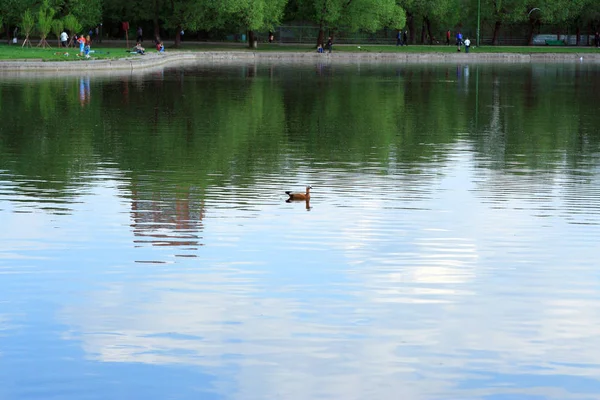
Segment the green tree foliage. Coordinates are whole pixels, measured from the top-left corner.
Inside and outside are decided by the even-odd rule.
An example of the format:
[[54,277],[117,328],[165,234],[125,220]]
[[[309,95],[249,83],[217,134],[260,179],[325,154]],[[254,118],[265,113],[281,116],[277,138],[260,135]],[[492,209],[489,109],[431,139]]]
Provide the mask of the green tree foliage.
[[164,15],[165,28],[173,29],[176,33],[176,46],[179,45],[180,38],[179,31],[184,30],[190,30],[194,31],[229,28],[234,31],[245,30],[251,31],[271,29],[281,21],[287,0],[243,0],[239,1],[229,0],[199,0],[193,1],[173,0]]
[[35,27],[35,20],[32,13],[29,9],[26,9],[22,16],[21,23],[21,28],[24,34],[25,34],[25,38],[22,47],[26,45],[31,46],[30,40],[30,36],[33,31]]
[[400,0],[400,4],[405,8],[407,15],[407,23],[410,35],[410,41],[414,43],[417,33],[417,24],[421,24],[421,30],[420,43],[432,43],[435,36],[436,26],[438,31],[445,31],[453,27],[461,28],[463,17],[469,13],[469,3],[462,2],[459,0]]
[[4,24],[7,24],[7,36],[11,34],[11,27],[16,25],[20,26],[23,14],[27,9],[31,9],[33,6],[33,0],[0,0],[0,15],[2,15]]
[[[88,0],[84,1],[78,0],[68,0],[65,4],[64,9],[75,16],[86,32],[97,25],[102,21],[102,12],[103,0]],[[77,33],[80,33],[78,29]]]
[[44,48],[49,46],[46,40],[47,37],[52,28],[52,22],[56,11],[50,7],[48,1],[44,0],[38,12],[37,28],[40,35],[40,41],[37,47],[44,47]]
[[527,8],[528,0],[482,0],[481,15],[481,20],[487,22],[493,27],[492,42],[493,46],[497,44],[502,27],[507,24],[516,23],[525,23],[528,19],[528,12]]
[[557,36],[562,32],[566,32],[568,27],[575,27],[578,31],[584,19],[583,15],[585,10],[592,4],[587,0],[570,0],[572,1],[564,2],[548,1],[543,7],[544,22],[557,26]]
[[237,7],[229,13],[233,19],[234,23],[253,31],[259,30],[270,29],[276,24],[278,24],[281,19],[285,5],[285,0],[245,0],[237,3]]
[[176,33],[175,40],[175,47],[179,47],[181,39],[181,31],[187,29],[191,29],[195,30],[201,27],[200,22],[205,20],[205,14],[202,2],[198,1],[172,0],[165,17],[165,27],[168,28],[174,29]]
[[52,22],[51,27],[52,33],[56,36],[57,40],[57,46],[60,47],[60,35],[64,28],[64,24],[63,20],[59,19],[54,19]]
[[133,24],[139,23],[143,21],[152,20],[154,9],[158,6],[159,10],[166,5],[165,4],[170,3],[170,0],[133,0],[129,1],[115,0],[103,0],[101,3],[103,17],[117,22],[127,21]]
[[286,0],[244,0],[235,3],[226,14],[229,15],[233,25],[248,31],[249,45],[252,46],[254,41],[254,32],[260,30],[268,30],[273,28],[281,19],[285,8]]
[[317,39],[317,44],[324,44],[325,29],[329,28],[331,35],[335,35],[336,30],[343,29],[350,31],[364,30],[370,32],[386,27],[400,29],[406,24],[406,15],[404,9],[394,0],[296,0],[287,8],[295,18],[309,20],[319,25],[319,35]]
[[63,22],[64,20],[64,25],[66,28],[70,33],[70,37],[69,41],[68,46],[71,46],[73,43],[75,33],[76,34],[80,34],[82,29],[82,26],[78,19],[72,14],[69,14],[64,17]]
[[333,21],[334,25],[346,27],[351,31],[363,30],[369,32],[373,32],[387,26],[400,29],[405,25],[406,19],[404,9],[398,6],[395,1],[367,0],[358,1],[347,2],[344,11],[342,8],[338,19]]
[[[110,35],[117,35],[122,21],[128,21],[133,31],[138,25],[143,27],[147,37],[152,25],[157,36],[163,32],[176,40],[176,45],[180,44],[180,34],[182,30],[189,32],[215,31],[231,33],[248,32],[251,44],[255,32],[264,32],[272,29],[283,21],[305,24],[310,22],[320,28],[317,42],[323,44],[326,31],[335,36],[341,31],[348,32],[360,31],[371,32],[385,28],[394,29],[408,28],[411,42],[433,43],[434,39],[441,39],[442,33],[449,29],[453,31],[461,30],[474,34],[477,22],[478,2],[473,0],[134,0],[127,1],[117,0],[47,0],[46,4],[38,0],[0,0],[0,11],[8,32],[11,25],[20,24],[23,14],[27,9],[37,16],[40,9],[45,7],[55,10],[58,18],[71,14],[81,23],[81,27],[69,33],[81,34],[81,28],[86,32],[102,22]],[[480,0],[481,36],[493,36],[492,43],[497,44],[502,28],[521,28],[522,33],[528,25],[531,40],[534,31],[541,26],[546,32],[567,33],[588,29],[588,33],[600,28],[600,3],[590,0],[574,0],[566,2],[555,0]],[[531,14],[527,13],[534,8],[540,10]]]

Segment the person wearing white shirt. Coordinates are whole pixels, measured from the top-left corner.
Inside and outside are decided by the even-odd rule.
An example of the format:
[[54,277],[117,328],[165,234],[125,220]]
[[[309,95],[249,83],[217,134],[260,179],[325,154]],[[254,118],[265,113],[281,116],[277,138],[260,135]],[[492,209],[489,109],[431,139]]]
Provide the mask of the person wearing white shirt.
[[64,29],[60,35],[60,40],[63,47],[67,47],[68,36],[66,32],[65,33]]
[[468,53],[469,53],[470,45],[471,43],[469,38],[465,38],[467,39],[464,42],[465,48],[465,52]]

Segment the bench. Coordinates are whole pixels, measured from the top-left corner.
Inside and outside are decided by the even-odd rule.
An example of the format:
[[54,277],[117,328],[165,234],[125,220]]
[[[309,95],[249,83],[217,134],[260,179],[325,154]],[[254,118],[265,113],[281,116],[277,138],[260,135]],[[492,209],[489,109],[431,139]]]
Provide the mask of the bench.
[[547,40],[545,41],[546,45],[553,46],[564,46],[565,44],[566,43],[562,40]]

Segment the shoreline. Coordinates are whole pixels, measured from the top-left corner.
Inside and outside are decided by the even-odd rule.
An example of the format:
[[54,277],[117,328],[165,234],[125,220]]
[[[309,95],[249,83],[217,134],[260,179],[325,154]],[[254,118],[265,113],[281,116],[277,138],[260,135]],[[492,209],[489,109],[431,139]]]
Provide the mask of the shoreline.
[[577,62],[600,63],[600,54],[578,53],[481,53],[474,52],[446,53],[405,53],[337,52],[320,54],[315,52],[259,52],[237,51],[214,51],[180,52],[173,51],[168,53],[149,53],[142,55],[115,59],[64,61],[17,60],[0,61],[0,72],[4,73],[19,72],[73,72],[102,71],[137,71],[148,70],[185,63],[227,63],[270,62],[299,64],[332,63],[350,64],[366,62],[371,63],[403,63],[407,64],[418,63],[569,63]]

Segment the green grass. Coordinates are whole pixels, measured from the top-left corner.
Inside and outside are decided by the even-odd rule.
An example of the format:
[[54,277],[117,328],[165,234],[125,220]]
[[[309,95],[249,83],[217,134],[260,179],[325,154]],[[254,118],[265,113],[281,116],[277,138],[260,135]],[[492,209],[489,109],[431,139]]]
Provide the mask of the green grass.
[[[363,45],[358,44],[354,45],[338,45],[334,46],[334,51],[342,52],[359,52],[388,53],[456,53],[458,48],[454,45],[449,46],[439,45],[412,45],[406,46],[384,45]],[[593,53],[600,52],[600,50],[593,47],[569,47],[539,46],[471,46],[470,51],[474,53],[512,53],[519,54],[542,53]],[[466,51],[462,46],[461,51]]]
[[[25,47],[23,48],[19,45],[7,45],[5,46],[0,46],[0,60],[31,60],[54,61],[66,61],[85,60],[85,57],[78,57],[79,52],[79,48],[59,48],[55,46],[51,48]],[[121,58],[127,55],[125,49],[111,48],[100,48],[92,47],[95,53],[90,54],[91,58],[96,59],[108,59]]]
[[[84,57],[78,57],[78,48],[59,48],[50,42],[53,47],[48,49],[44,49],[36,47],[27,47],[23,48],[19,45],[0,45],[0,60],[31,60],[54,61],[84,61]],[[287,45],[260,43],[255,51],[243,43],[201,43],[183,42],[180,51],[250,51],[267,52],[316,52],[314,46],[306,44],[293,44]],[[353,45],[339,44],[334,46],[334,52],[348,52],[395,53],[456,53],[456,46],[432,45],[412,45],[408,46],[355,44]],[[515,53],[519,54],[542,53],[593,53],[600,52],[600,50],[593,47],[582,46],[578,47],[558,46],[484,46],[478,47],[472,46],[471,53]],[[91,54],[92,59],[113,59],[136,55],[126,53],[125,43],[121,41],[110,41],[102,44],[102,47],[91,46],[95,52]],[[147,46],[147,52],[154,52],[153,47]],[[167,44],[167,52],[175,50]]]
[[[297,44],[286,44],[282,45],[278,44],[260,43],[256,50],[248,48],[246,44],[238,43],[208,44],[194,43],[183,43],[181,51],[229,51],[233,50],[240,51],[277,52],[316,52],[315,45]],[[405,46],[385,45],[339,44],[334,46],[334,52],[362,52],[385,53],[456,53],[458,48],[454,45],[449,46],[441,45],[415,45]],[[582,46],[577,47],[559,46],[480,46],[482,47],[471,46],[471,52],[478,53],[518,53],[522,54],[539,53],[595,53],[600,51],[594,47]],[[464,45],[461,50],[464,52]]]

